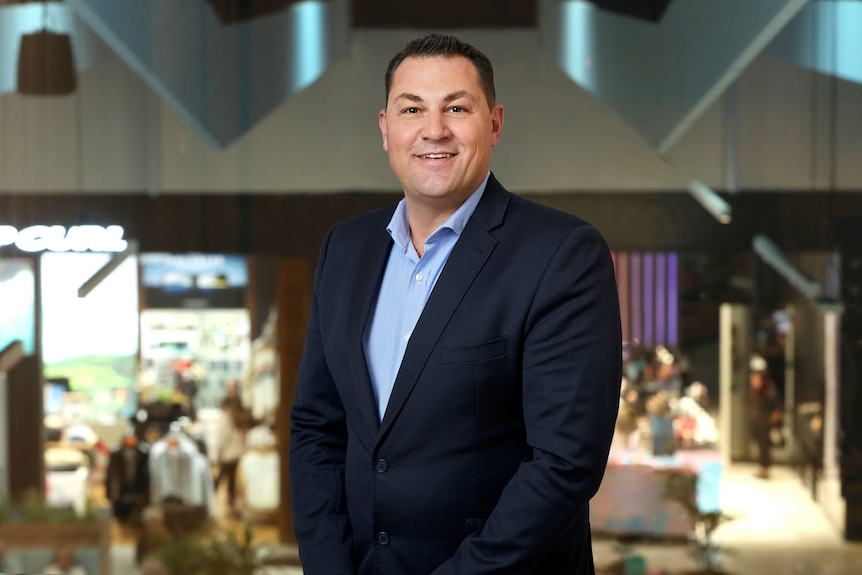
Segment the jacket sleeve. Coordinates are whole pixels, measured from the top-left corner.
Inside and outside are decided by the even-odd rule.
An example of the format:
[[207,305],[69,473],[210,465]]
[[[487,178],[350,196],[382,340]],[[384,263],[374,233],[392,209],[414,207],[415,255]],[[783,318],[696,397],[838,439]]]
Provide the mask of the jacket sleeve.
[[557,248],[535,293],[526,328],[523,353],[523,414],[532,457],[524,461],[506,486],[482,530],[464,539],[452,558],[435,570],[434,575],[503,572],[532,573],[564,535],[577,523],[588,524],[588,502],[597,491],[605,469],[618,408],[622,360],[619,306],[613,262],[605,241],[596,229],[584,224],[574,229]]
[[351,575],[355,572],[351,559],[352,535],[346,505],[344,481],[347,436],[345,412],[328,367],[324,351],[320,323],[320,285],[330,233],[324,242],[315,277],[312,304],[304,351],[298,374],[297,389],[291,414],[291,433],[289,453],[289,468],[294,526],[304,572],[310,575]]

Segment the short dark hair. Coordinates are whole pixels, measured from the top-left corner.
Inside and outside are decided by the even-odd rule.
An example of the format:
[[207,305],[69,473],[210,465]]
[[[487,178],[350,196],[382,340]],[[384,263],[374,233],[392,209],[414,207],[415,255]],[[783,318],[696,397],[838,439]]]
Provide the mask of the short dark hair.
[[488,57],[483,53],[471,45],[451,35],[430,34],[411,41],[389,61],[385,74],[385,105],[387,105],[394,74],[397,69],[407,57],[425,58],[438,56],[448,58],[461,56],[469,59],[477,70],[488,105],[492,107],[496,102],[493,67]]

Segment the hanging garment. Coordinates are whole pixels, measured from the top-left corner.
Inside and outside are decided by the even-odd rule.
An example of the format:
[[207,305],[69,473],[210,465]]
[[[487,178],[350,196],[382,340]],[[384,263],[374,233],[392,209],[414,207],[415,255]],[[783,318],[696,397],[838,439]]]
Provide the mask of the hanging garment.
[[139,512],[147,505],[149,497],[149,460],[148,445],[142,442],[138,442],[134,436],[126,437],[121,446],[110,453],[105,478],[105,492],[107,499],[111,502],[115,517],[119,520],[124,521],[131,519],[134,513]]

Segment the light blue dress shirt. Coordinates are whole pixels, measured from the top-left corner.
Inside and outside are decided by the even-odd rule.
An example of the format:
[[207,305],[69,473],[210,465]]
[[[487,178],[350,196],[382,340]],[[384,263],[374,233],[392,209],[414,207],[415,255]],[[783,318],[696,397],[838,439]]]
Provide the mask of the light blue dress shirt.
[[439,228],[429,236],[424,245],[424,255],[420,258],[412,244],[405,200],[400,201],[386,229],[395,243],[391,250],[370,326],[364,338],[364,348],[378,409],[378,417],[382,420],[400,365],[411,335],[426,302],[453,248],[481,198],[488,180],[488,175],[485,180]]

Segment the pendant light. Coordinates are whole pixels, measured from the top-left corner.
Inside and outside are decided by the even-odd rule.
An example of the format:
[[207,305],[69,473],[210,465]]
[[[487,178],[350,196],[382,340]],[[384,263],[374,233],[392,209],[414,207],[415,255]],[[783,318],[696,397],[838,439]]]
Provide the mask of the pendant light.
[[52,31],[48,29],[49,1],[43,3],[43,14],[42,29],[32,33],[22,35],[17,66],[17,91],[22,94],[42,96],[65,95],[75,92],[77,76],[75,67],[71,35]]

